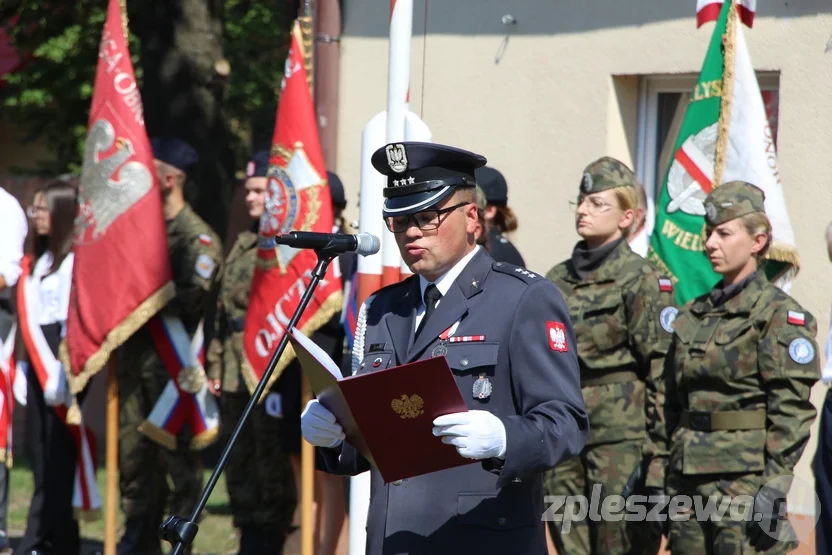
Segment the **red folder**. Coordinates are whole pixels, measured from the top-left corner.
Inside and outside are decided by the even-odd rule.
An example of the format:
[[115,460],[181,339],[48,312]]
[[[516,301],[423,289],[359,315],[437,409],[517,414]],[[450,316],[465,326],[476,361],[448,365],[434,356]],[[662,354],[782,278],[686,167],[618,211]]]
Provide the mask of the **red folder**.
[[342,378],[337,366],[326,353],[296,329],[291,329],[289,338],[304,372],[320,403],[332,413],[344,429],[347,441],[378,469],[385,483],[477,462],[459,455],[455,447],[444,443],[432,434],[433,420],[439,416],[468,410],[445,358],[441,356],[365,374]]

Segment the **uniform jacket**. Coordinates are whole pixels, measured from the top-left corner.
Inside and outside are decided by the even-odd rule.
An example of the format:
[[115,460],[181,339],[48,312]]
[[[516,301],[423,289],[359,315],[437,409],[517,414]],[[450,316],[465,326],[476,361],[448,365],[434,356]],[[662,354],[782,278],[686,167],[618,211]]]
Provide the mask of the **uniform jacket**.
[[[486,335],[485,341],[447,343],[447,360],[469,409],[490,411],[500,418],[506,427],[507,447],[505,460],[491,459],[404,480],[399,484],[385,484],[376,470],[372,471],[367,553],[371,555],[422,554],[545,554],[542,473],[582,450],[588,431],[575,354],[575,338],[563,300],[556,287],[542,277],[524,269],[493,260],[483,248],[468,263],[436,309],[414,345],[415,314],[422,303],[417,275],[379,291],[367,311],[366,355],[358,373],[375,371],[373,360],[383,358],[379,370],[431,357],[441,333],[460,320],[455,336]],[[369,463],[346,443],[336,449],[318,449],[320,466],[331,472],[352,475],[371,469]],[[489,399],[475,399],[472,387],[481,374],[488,377],[493,389]],[[554,322],[563,323],[564,342],[554,341],[549,331]]]
[[[665,426],[656,427],[657,444],[670,437],[669,472],[687,475],[742,473],[761,473],[764,479],[790,475],[805,447],[816,412],[809,399],[811,387],[819,377],[819,362],[815,340],[817,328],[814,318],[789,296],[771,284],[761,272],[740,292],[719,307],[714,307],[707,294],[686,304],[674,324],[673,344],[668,358]],[[702,431],[678,425],[683,410],[710,412],[725,411],[765,411],[764,429]]]
[[[222,246],[219,238],[207,224],[187,205],[171,220],[166,223],[168,249],[176,292],[176,296],[163,308],[162,313],[180,318],[188,333],[193,333],[204,316],[207,301],[215,286],[222,269]],[[121,351],[122,364],[135,368],[143,367],[149,364],[163,368],[163,364],[158,356],[149,331],[144,326],[126,341]]]
[[[657,420],[657,398],[665,360],[671,340],[671,324],[676,312],[671,282],[648,262],[633,252],[624,240],[600,266],[582,280],[573,272],[571,260],[553,267],[546,276],[562,290],[577,337],[583,392],[591,424],[588,445],[630,440],[646,439],[648,422]],[[590,380],[602,380],[611,374],[624,371],[634,372],[639,379],[593,386]],[[652,452],[654,448],[648,444],[644,447]]]
[[489,253],[495,261],[504,262],[518,266],[525,267],[525,262],[518,250],[509,239],[496,228],[491,228],[488,232],[488,249]]
[[243,362],[243,333],[245,317],[249,302],[249,297],[256,258],[257,234],[251,231],[243,231],[238,236],[226,259],[220,285],[214,324],[216,335],[212,340],[206,356],[206,371],[209,378],[221,380],[223,392],[246,392],[245,382],[242,378],[241,369]]

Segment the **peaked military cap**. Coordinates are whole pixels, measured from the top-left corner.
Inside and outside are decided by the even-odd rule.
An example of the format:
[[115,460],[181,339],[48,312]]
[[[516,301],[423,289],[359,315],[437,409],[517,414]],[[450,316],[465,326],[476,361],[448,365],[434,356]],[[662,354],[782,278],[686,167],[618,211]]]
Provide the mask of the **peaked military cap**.
[[254,154],[247,164],[246,173],[246,178],[255,177],[266,177],[268,173],[270,155],[269,151],[260,151]]
[[171,137],[155,137],[150,139],[152,149],[154,158],[171,165],[186,173],[197,163],[199,159],[195,150],[187,143],[177,138]]
[[412,214],[429,208],[451,195],[457,187],[472,187],[476,185],[475,170],[485,165],[486,157],[462,149],[434,143],[413,142],[389,143],[378,149],[370,158],[375,169],[387,177],[387,187],[382,191],[385,199],[383,210],[383,217]]
[[630,186],[635,187],[637,180],[632,170],[620,161],[611,157],[603,157],[588,165],[585,169],[580,184],[580,192],[586,194],[591,194],[614,188]]
[[507,206],[507,183],[503,175],[499,171],[492,167],[486,166],[476,170],[475,174],[477,183],[482,189],[489,204],[500,206]]
[[748,214],[756,212],[765,213],[764,203],[765,195],[761,189],[749,183],[741,181],[733,181],[714,188],[704,201],[707,225],[716,226]]
[[327,175],[330,191],[332,203],[334,205],[343,208],[347,206],[343,185],[339,177],[334,173],[327,171]]

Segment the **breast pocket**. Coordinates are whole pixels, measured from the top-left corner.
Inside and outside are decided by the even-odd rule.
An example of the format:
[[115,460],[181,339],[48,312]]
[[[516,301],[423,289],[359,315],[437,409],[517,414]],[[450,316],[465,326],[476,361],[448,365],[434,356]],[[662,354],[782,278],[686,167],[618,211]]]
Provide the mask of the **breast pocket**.
[[480,403],[488,403],[491,398],[497,378],[496,372],[499,350],[499,343],[471,342],[473,343],[455,343],[448,345],[448,351],[445,357],[455,377],[464,397],[469,390],[473,399]]
[[712,370],[718,371],[730,379],[734,379],[746,376],[758,371],[756,337],[751,321],[746,320],[718,327],[714,335],[713,340],[715,347],[709,355]]
[[593,344],[600,351],[615,349],[627,341],[628,336],[626,327],[623,300],[617,291],[611,291],[591,299],[587,304],[583,312],[584,323],[589,329]]
[[395,359],[392,351],[380,351],[367,354],[362,360],[357,373],[361,374],[383,369],[390,368]]

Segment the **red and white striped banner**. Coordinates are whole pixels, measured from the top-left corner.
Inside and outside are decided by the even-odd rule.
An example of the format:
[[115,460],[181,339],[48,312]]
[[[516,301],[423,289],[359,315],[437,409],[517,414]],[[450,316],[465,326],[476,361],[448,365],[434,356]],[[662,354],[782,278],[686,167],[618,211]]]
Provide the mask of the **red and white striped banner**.
[[[62,364],[51,350],[40,326],[37,321],[37,316],[40,312],[39,279],[31,275],[30,267],[33,262],[30,255],[23,258],[23,273],[18,282],[18,308],[21,333],[34,373],[44,392],[44,397],[54,396],[65,370]],[[80,519],[85,520],[96,517],[100,513],[101,502],[96,483],[97,460],[94,449],[94,438],[92,432],[85,427],[82,415],[78,424],[70,423],[67,418],[69,406],[73,399],[67,388],[66,394],[70,400],[64,404],[55,405],[51,407],[72,433],[76,444],[76,472],[73,505]]]
[[[697,29],[708,22],[717,21],[723,4],[723,0],[697,0]],[[756,0],[734,0],[736,4],[738,14],[741,21],[750,28],[753,26],[753,22],[756,10]]]
[[204,368],[204,352],[202,324],[191,338],[179,318],[157,315],[147,323],[148,328],[158,353],[171,379],[166,386],[148,418],[139,427],[140,432],[171,450],[175,449],[179,432],[184,424],[188,424],[192,432],[191,449],[201,449],[208,446],[219,436],[219,410],[215,399],[208,391]]

